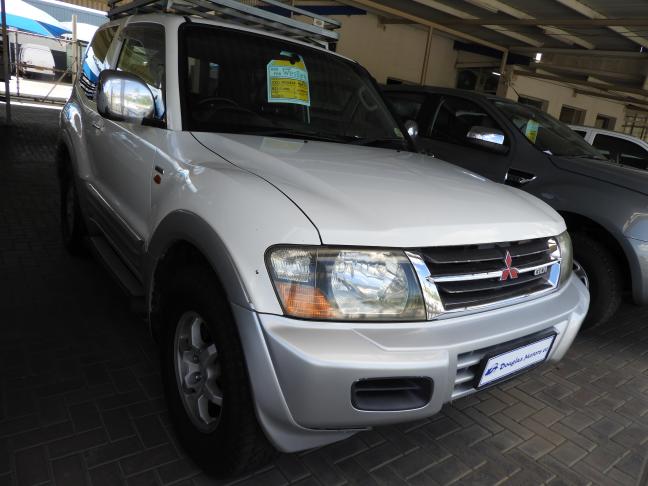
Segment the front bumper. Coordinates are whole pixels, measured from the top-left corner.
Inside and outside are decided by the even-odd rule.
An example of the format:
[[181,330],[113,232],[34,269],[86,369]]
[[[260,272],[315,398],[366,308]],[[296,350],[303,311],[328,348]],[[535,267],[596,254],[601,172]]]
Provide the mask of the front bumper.
[[[560,290],[547,296],[512,306],[470,315],[420,323],[370,324],[320,322],[302,321],[275,315],[259,314],[240,308],[235,309],[249,370],[259,419],[270,440],[282,451],[296,451],[336,441],[367,427],[414,420],[436,414],[445,403],[475,391],[466,376],[474,362],[495,346],[546,331],[555,331],[557,335],[548,360],[554,363],[563,357],[573,341],[587,312],[590,297],[581,282],[572,277]],[[358,410],[352,405],[351,388],[357,380],[400,377],[430,377],[434,383],[430,402],[416,409],[372,411]]]

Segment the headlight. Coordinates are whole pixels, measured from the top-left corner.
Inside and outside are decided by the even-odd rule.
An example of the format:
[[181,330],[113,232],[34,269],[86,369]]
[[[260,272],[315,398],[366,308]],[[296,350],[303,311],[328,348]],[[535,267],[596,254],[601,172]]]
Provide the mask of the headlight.
[[573,253],[571,239],[567,231],[556,237],[561,260],[561,268],[559,285],[561,285],[569,279],[573,271]]
[[269,250],[267,257],[267,265],[276,291],[286,315],[308,319],[350,321],[421,321],[426,319],[426,312],[420,287],[411,263],[403,251],[371,249],[354,249],[279,247]]

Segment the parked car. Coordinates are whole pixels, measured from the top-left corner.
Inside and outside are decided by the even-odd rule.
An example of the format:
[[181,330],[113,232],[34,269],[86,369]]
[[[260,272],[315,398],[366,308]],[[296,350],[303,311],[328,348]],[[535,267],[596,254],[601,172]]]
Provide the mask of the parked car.
[[314,44],[243,26],[170,14],[146,14],[114,20],[99,29],[87,51],[83,73],[61,115],[61,143],[58,154],[61,195],[61,225],[65,246],[73,253],[81,251],[86,240],[124,287],[144,300],[151,329],[160,344],[162,373],[170,416],[182,443],[199,463],[214,474],[227,475],[259,466],[277,450],[298,451],[341,440],[372,426],[420,419],[437,413],[445,403],[493,385],[546,361],[555,362],[566,354],[587,312],[589,293],[572,271],[571,245],[563,219],[545,203],[521,191],[495,184],[460,168],[415,153],[368,74],[360,65]]
[[590,127],[570,125],[570,128],[583,137],[585,141],[594,146],[603,155],[612,161],[620,165],[644,170],[648,169],[648,143],[645,141],[633,136],[613,131]]
[[53,78],[55,74],[54,70],[55,66],[54,58],[52,52],[48,47],[36,44],[21,44],[19,52],[19,59],[20,65],[19,72],[24,77],[28,77],[37,76],[47,78]]
[[385,92],[399,118],[416,122],[420,149],[440,159],[454,163],[498,182],[522,189],[544,200],[565,218],[574,245],[576,273],[589,288],[592,300],[584,326],[596,326],[608,321],[619,307],[624,289],[630,289],[636,304],[648,305],[648,211],[648,176],[645,172],[615,164],[586,142],[566,125],[538,109],[502,98],[456,89],[396,85],[385,88]]

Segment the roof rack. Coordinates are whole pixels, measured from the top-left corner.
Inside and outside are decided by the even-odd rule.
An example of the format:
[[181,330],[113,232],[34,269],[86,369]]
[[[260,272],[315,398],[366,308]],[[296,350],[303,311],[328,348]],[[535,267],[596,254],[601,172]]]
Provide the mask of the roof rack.
[[[339,36],[333,29],[340,28],[340,23],[333,19],[315,14],[309,11],[278,0],[256,0],[254,5],[250,5],[238,0],[108,0],[109,9],[108,16],[111,20],[122,17],[139,13],[158,13],[163,12],[197,16],[212,20],[224,20],[243,25],[297,38],[301,40],[319,45],[327,45],[338,40]],[[294,19],[293,14],[311,19],[312,23]],[[275,12],[283,10],[286,15]]]

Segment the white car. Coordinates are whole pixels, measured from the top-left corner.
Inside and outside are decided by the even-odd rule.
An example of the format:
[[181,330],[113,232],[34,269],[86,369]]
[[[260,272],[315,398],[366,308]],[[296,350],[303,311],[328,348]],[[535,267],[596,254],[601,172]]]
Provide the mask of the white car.
[[626,134],[597,128],[582,126],[570,125],[570,128],[582,136],[585,140],[596,148],[604,155],[616,163],[621,165],[628,166],[644,170],[648,168],[648,143],[636,137]]
[[55,61],[51,49],[45,46],[37,44],[21,44],[19,53],[20,63],[20,74],[25,76],[41,75],[52,79],[55,75]]
[[153,334],[160,343],[162,372],[171,419],[183,444],[203,467],[222,477],[261,465],[277,450],[293,452],[328,444],[374,426],[421,419],[437,413],[443,404],[503,381],[544,362],[560,360],[573,342],[589,306],[586,287],[572,275],[572,249],[563,219],[545,203],[521,191],[490,182],[466,170],[408,150],[410,145],[367,72],[358,64],[315,44],[265,31],[198,17],[151,13],[117,18],[99,29],[89,48],[82,77],[62,113],[58,163],[61,185],[62,231],[67,248],[78,253],[86,238],[127,290],[144,300]]

